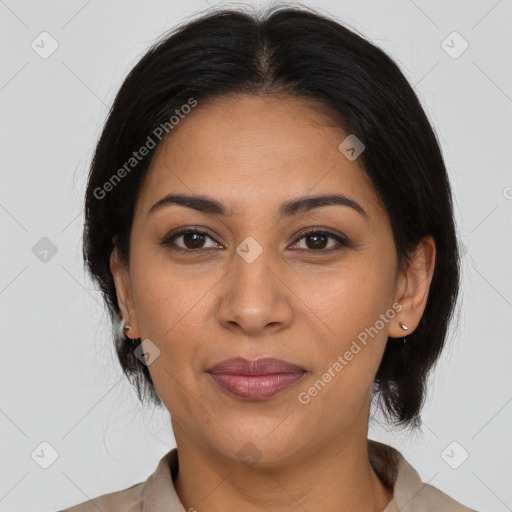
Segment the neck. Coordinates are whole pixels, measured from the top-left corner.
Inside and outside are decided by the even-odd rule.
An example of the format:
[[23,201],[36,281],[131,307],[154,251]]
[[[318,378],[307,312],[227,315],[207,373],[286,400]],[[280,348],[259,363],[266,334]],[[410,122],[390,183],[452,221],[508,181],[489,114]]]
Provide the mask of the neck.
[[257,461],[253,464],[237,459],[228,458],[202,445],[195,444],[179,427],[174,429],[179,455],[179,471],[174,483],[177,494],[186,510],[197,510],[203,512],[224,512],[228,510],[243,510],[247,512],[303,510],[313,511],[318,510],[335,511],[382,512],[393,498],[393,491],[382,484],[369,461],[366,433],[354,440],[335,438],[333,442],[306,448],[281,461]]

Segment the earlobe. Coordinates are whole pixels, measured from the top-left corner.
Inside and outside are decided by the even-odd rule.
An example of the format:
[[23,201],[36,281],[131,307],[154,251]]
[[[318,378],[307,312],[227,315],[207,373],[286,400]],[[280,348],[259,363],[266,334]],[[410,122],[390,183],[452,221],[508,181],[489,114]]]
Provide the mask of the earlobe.
[[[128,268],[126,264],[120,256],[117,247],[111,252],[110,263],[110,268],[114,281],[118,303],[121,311],[123,326],[123,334],[131,339],[135,339],[140,337],[135,314],[132,297],[131,288],[131,283]],[[125,329],[126,325],[129,325],[129,329]]]
[[416,328],[420,321],[425,309],[434,271],[435,263],[436,249],[434,240],[432,236],[428,235],[420,240],[416,247],[411,259],[407,264],[407,268],[401,273],[401,278],[405,284],[396,300],[402,307],[394,325],[390,327],[389,336],[400,338],[404,336],[404,331],[400,324],[405,324],[407,327],[407,334],[411,334]]

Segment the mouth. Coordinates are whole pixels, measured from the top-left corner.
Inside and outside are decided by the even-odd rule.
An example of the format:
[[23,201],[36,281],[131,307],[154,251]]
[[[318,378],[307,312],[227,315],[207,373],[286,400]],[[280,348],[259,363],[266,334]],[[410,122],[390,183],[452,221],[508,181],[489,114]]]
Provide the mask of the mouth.
[[206,371],[213,381],[224,391],[236,397],[251,401],[266,400],[295,385],[306,375],[307,371],[299,366],[280,359],[266,358],[251,361],[243,358],[235,358],[222,361]]

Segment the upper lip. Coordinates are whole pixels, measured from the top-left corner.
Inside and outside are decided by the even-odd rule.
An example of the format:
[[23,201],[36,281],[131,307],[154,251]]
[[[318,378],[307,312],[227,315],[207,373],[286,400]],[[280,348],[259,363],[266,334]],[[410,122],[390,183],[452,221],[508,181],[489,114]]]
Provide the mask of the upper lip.
[[263,358],[255,360],[250,360],[240,357],[223,360],[206,371],[206,372],[217,374],[248,375],[252,375],[256,376],[283,373],[304,373],[306,370],[292,363],[282,360],[274,358]]

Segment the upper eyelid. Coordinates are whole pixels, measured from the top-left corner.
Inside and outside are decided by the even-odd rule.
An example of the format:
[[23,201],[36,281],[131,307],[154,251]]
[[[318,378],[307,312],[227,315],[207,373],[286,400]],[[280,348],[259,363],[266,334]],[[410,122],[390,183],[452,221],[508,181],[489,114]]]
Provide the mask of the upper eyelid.
[[[306,236],[315,233],[320,233],[325,235],[330,238],[334,239],[337,243],[341,245],[344,243],[348,246],[349,242],[345,235],[330,232],[329,229],[318,227],[312,227],[303,232],[300,233],[294,238],[293,245]],[[184,228],[169,235],[166,235],[163,240],[170,244],[177,238],[187,233],[197,233],[204,234],[217,244],[222,245],[221,243],[216,240],[215,236],[211,235],[208,231],[203,228]],[[196,250],[190,249],[185,249],[183,250],[194,252],[199,252],[201,249]],[[178,250],[183,248],[178,246]],[[322,250],[318,250],[317,252],[322,252]]]

